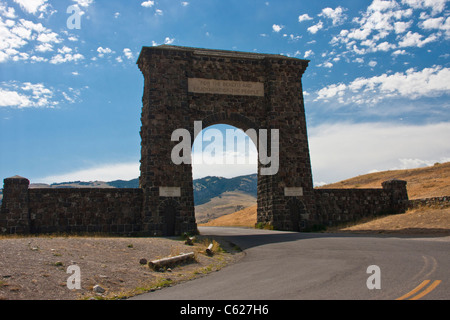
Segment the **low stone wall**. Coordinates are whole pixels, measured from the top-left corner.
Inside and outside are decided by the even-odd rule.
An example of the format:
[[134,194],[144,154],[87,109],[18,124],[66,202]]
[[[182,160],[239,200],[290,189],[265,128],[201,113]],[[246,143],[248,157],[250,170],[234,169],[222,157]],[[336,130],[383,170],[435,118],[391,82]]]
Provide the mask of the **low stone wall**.
[[141,216],[143,199],[142,189],[101,189],[97,188],[57,189],[28,189],[29,180],[19,177],[5,179],[4,196],[0,216],[0,232],[9,234],[20,233],[72,233],[97,232],[122,235],[133,235],[142,232]]
[[316,202],[316,215],[313,220],[319,225],[329,226],[344,222],[355,221],[362,218],[370,216],[386,214],[392,214],[404,212],[408,207],[409,202],[406,187],[406,182],[399,180],[391,180],[383,182],[381,189],[314,189]]
[[[101,233],[121,235],[137,235],[141,234],[154,235],[172,234],[175,230],[168,230],[169,225],[178,230],[190,230],[197,227],[182,221],[182,217],[176,217],[176,213],[181,211],[178,202],[172,199],[165,199],[157,214],[163,217],[168,216],[167,208],[172,208],[172,221],[153,221],[150,225],[143,217],[143,206],[144,200],[143,189],[115,189],[85,188],[55,189],[51,188],[39,189],[29,189],[29,180],[18,176],[4,180],[3,200],[0,213],[0,233],[14,234],[19,233]],[[413,203],[440,203],[444,202],[448,204],[448,200],[421,200],[414,202],[408,201],[405,181],[395,180],[383,182],[381,189],[314,189],[315,212],[307,213],[304,205],[293,206],[291,218],[299,224],[310,227],[316,225],[328,226],[344,222],[354,221],[367,216],[403,212]],[[302,222],[302,212],[306,219]]]
[[356,220],[364,217],[390,212],[391,203],[389,194],[382,189],[315,189],[316,201],[316,207],[319,223],[325,225],[332,225],[343,222]]
[[407,206],[411,209],[416,209],[422,207],[439,208],[439,209],[443,208],[447,208],[450,207],[450,196],[446,196],[442,197],[437,197],[422,199],[414,199],[409,201],[409,206]]

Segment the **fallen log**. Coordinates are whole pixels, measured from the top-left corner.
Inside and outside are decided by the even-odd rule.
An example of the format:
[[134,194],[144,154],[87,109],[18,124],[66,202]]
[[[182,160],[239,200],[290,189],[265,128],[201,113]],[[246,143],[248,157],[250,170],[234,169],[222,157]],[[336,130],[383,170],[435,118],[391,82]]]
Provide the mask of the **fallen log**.
[[162,268],[175,265],[180,263],[182,262],[186,262],[190,260],[194,260],[195,256],[194,252],[190,252],[190,253],[181,254],[177,256],[165,258],[157,260],[150,261],[148,264],[150,268],[155,269]]

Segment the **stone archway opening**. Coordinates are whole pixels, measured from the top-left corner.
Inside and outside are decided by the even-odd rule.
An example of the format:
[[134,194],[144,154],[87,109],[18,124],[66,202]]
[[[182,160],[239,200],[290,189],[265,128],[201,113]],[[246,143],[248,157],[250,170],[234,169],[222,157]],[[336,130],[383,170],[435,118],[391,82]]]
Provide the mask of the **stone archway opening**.
[[[192,166],[194,185],[194,194],[195,214],[197,223],[201,224],[246,208],[257,206],[258,150],[253,140],[245,132],[243,128],[221,123],[204,128],[194,139],[192,151]],[[254,222],[249,222],[253,227],[256,223],[256,217]]]

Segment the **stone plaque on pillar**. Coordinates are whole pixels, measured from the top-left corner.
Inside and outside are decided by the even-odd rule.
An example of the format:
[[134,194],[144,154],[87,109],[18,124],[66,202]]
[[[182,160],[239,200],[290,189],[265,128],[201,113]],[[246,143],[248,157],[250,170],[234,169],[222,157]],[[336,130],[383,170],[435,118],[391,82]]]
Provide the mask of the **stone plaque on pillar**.
[[284,191],[284,195],[288,197],[292,197],[303,196],[303,188],[301,187],[285,187]]
[[160,197],[181,197],[181,188],[179,187],[159,187],[159,193]]

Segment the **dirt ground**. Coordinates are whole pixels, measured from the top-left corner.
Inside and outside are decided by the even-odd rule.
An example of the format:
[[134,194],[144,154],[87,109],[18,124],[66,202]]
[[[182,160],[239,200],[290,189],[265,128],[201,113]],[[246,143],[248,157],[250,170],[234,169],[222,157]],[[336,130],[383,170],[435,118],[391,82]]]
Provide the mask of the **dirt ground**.
[[[242,257],[243,253],[225,243],[218,243],[210,239],[201,239],[192,246],[187,245],[179,238],[122,238],[57,236],[23,237],[2,236],[0,240],[0,300],[66,300],[89,299],[121,299],[199,277],[218,270]],[[140,263],[141,258],[150,261],[189,252],[195,252],[195,261],[163,270],[154,270]],[[78,265],[81,276],[81,289],[69,289],[67,285],[69,277],[73,276],[72,272],[68,273],[68,266]],[[208,256],[204,251],[212,241],[214,256]],[[93,289],[97,284],[104,289],[105,293],[96,293]]]

